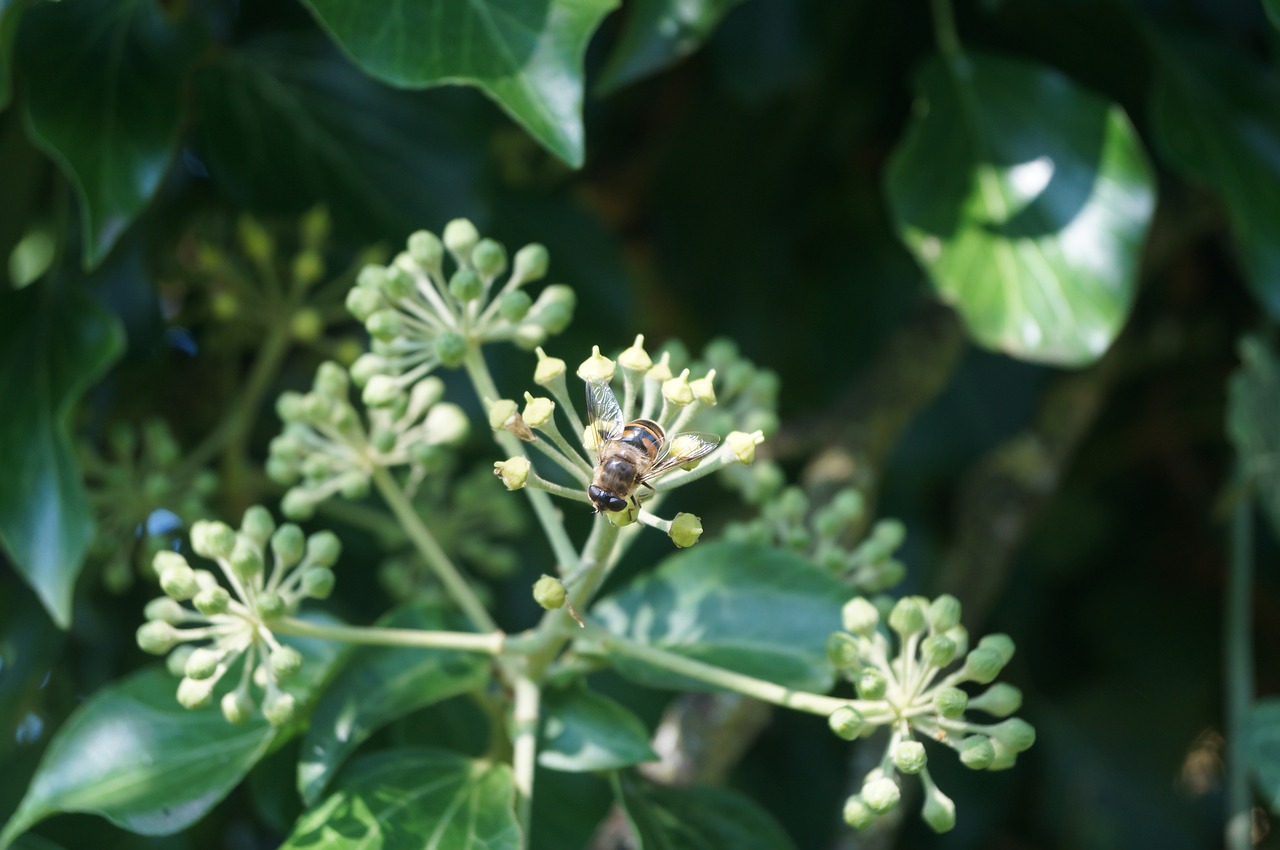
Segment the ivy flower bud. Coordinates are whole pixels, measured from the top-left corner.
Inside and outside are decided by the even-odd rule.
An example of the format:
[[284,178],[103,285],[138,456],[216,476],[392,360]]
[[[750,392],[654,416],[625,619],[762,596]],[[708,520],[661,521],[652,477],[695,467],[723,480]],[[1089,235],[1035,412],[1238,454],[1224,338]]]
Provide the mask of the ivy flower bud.
[[892,629],[905,637],[918,633],[924,630],[926,626],[926,621],[922,607],[914,597],[903,597],[896,602],[889,616],[889,624]]
[[547,333],[558,334],[571,323],[576,302],[576,296],[572,288],[563,284],[553,284],[544,288],[530,311],[530,319],[543,328]]
[[860,673],[855,681],[855,688],[860,698],[868,700],[879,700],[885,697],[888,687],[887,679],[882,672],[874,668],[868,668]]
[[522,489],[526,484],[531,467],[530,461],[522,456],[517,456],[504,461],[494,462],[494,474],[501,479],[505,487],[510,491]]
[[593,346],[592,355],[577,368],[577,376],[585,382],[597,382],[606,383],[612,380],[615,373],[615,363],[600,353],[599,346]]
[[556,405],[550,399],[543,397],[535,397],[525,392],[526,405],[521,415],[527,425],[533,428],[540,428],[551,419]]
[[277,593],[268,592],[258,595],[256,602],[257,613],[264,620],[271,620],[279,617],[286,613],[287,607],[284,599]]
[[547,331],[539,325],[525,321],[516,326],[512,341],[518,348],[528,351],[535,349],[546,341]]
[[547,610],[553,610],[563,607],[567,594],[566,590],[562,582],[555,577],[543,574],[533,586],[533,596],[536,602],[543,608]]
[[383,342],[389,342],[399,336],[402,330],[402,324],[400,316],[396,311],[389,309],[379,309],[370,314],[364,322],[365,328],[374,339]]
[[468,344],[466,338],[457,332],[447,331],[438,335],[435,341],[435,352],[442,364],[448,367],[455,367],[460,365],[465,361],[468,351]]
[[450,279],[448,285],[449,292],[458,302],[467,303],[478,298],[484,293],[484,284],[481,278],[473,269],[463,267],[457,270]]
[[966,657],[964,667],[962,672],[966,679],[982,684],[992,683],[1004,667],[1004,660],[996,649],[981,646],[971,651]]
[[468,256],[480,238],[477,229],[468,219],[458,218],[448,222],[443,231],[443,245],[461,261],[464,257]]
[[857,641],[853,636],[845,632],[834,632],[827,638],[826,649],[827,658],[837,670],[851,670],[857,668],[861,662]]
[[749,433],[734,430],[726,438],[725,443],[741,464],[749,465],[754,462],[756,454],[756,447],[764,442],[764,434],[760,431]]
[[985,770],[991,765],[995,757],[995,752],[990,739],[982,735],[974,735],[964,739],[959,746],[959,760],[966,767],[973,770]]
[[181,601],[191,599],[199,590],[194,571],[184,561],[180,564],[171,564],[163,569],[159,576],[160,587],[170,599]]
[[873,604],[863,597],[855,597],[842,607],[842,623],[847,632],[867,636],[876,630],[879,622],[879,612]]
[[491,238],[483,238],[478,241],[472,249],[470,253],[471,264],[483,277],[491,279],[498,276],[506,269],[507,261],[505,250],[501,244]]
[[165,665],[168,672],[173,676],[180,679],[184,674],[185,666],[187,660],[192,652],[194,652],[195,647],[189,644],[182,644],[175,647],[168,655],[165,659]]
[[229,557],[237,541],[237,534],[227,524],[220,522],[198,521],[191,526],[190,537],[193,550],[203,557],[215,560]]
[[177,701],[184,707],[188,709],[196,709],[202,707],[210,702],[216,680],[211,678],[200,680],[189,678],[181,679],[177,691]]
[[927,760],[927,755],[922,743],[912,739],[899,741],[894,748],[892,758],[897,769],[903,773],[913,775],[918,773],[925,767]]
[[262,555],[257,546],[246,537],[238,537],[229,559],[232,568],[241,579],[250,579],[258,575],[263,571],[264,565]]
[[929,665],[939,668],[947,667],[956,657],[956,643],[943,634],[935,634],[927,637],[921,642],[920,651],[921,656]]
[[652,359],[643,347],[644,335],[637,335],[632,345],[619,354],[617,363],[625,370],[635,373],[643,373],[648,371],[653,365]]
[[161,620],[149,620],[137,629],[135,635],[137,644],[141,650],[149,654],[162,655],[170,651],[181,639],[181,633],[169,623]]
[[514,401],[507,399],[500,399],[490,404],[488,411],[488,422],[492,430],[505,430],[522,440],[528,442],[534,441],[535,437],[521,416]]
[[871,779],[862,786],[861,795],[868,808],[877,814],[883,814],[893,809],[900,802],[901,792],[897,783],[890,778],[881,776]]
[[700,518],[692,513],[679,512],[673,519],[669,532],[669,536],[678,548],[687,548],[695,544],[703,533],[703,526]]
[[1020,753],[1029,749],[1035,743],[1036,733],[1034,727],[1029,723],[1019,718],[1009,718],[991,728],[989,733],[992,738],[1015,753]]
[[513,266],[512,279],[521,282],[528,282],[542,279],[546,274],[549,264],[549,253],[543,245],[536,243],[531,243],[521,248],[515,255]]
[[272,536],[270,542],[272,551],[276,559],[282,567],[290,567],[299,562],[305,553],[305,537],[300,527],[292,523],[285,523]]
[[381,356],[371,353],[363,353],[352,364],[349,371],[351,379],[358,387],[364,387],[374,376],[383,372],[387,367],[387,363]]
[[857,738],[864,728],[864,720],[862,714],[851,706],[847,705],[836,709],[828,718],[829,726],[834,733],[843,740],[851,741]]
[[253,700],[247,692],[237,689],[226,694],[221,698],[220,708],[225,719],[230,723],[234,725],[242,724],[251,716],[254,709]]
[[1007,665],[1015,653],[1015,646],[1013,641],[1008,635],[997,633],[988,635],[980,639],[978,646],[985,649],[991,649],[997,652],[1000,656],[1003,664]]
[[709,407],[714,406],[717,402],[714,387],[714,382],[716,370],[712,369],[703,377],[690,381],[690,386],[692,390],[694,397],[704,405]]
[[207,616],[212,616],[225,613],[230,605],[230,593],[224,588],[217,586],[200,590],[193,598],[192,602],[197,611]]
[[450,445],[459,443],[469,434],[470,422],[462,408],[456,404],[445,402],[432,407],[423,424],[423,434],[430,443]]
[[302,308],[291,316],[289,324],[290,332],[295,339],[305,342],[312,342],[316,340],[322,335],[325,325],[324,319],[318,311],[313,308]]
[[895,551],[905,540],[906,532],[905,526],[900,520],[893,518],[886,518],[878,521],[872,529],[871,535],[885,551]]
[[969,708],[987,713],[996,717],[1008,717],[1017,711],[1022,705],[1022,692],[1015,686],[1005,683],[995,683],[981,694],[969,701]]
[[341,542],[333,532],[325,530],[311,535],[307,540],[305,558],[310,566],[330,567],[335,564],[341,552]]
[[506,320],[513,323],[520,322],[528,313],[533,304],[532,299],[524,290],[514,290],[506,293],[500,299],[498,309],[499,315]]
[[177,601],[167,595],[153,599],[147,603],[144,609],[144,615],[147,620],[156,620],[173,625],[181,622],[185,617],[185,610]]
[[438,269],[443,259],[444,246],[439,238],[434,233],[424,230],[420,230],[411,234],[407,242],[408,253],[416,263],[425,268],[433,270]]
[[200,647],[191,653],[187,660],[184,670],[186,676],[191,679],[200,680],[208,679],[214,675],[222,661],[223,653],[206,647]]
[[937,632],[946,632],[959,624],[961,616],[961,604],[957,598],[949,594],[943,594],[932,601],[926,611],[926,616],[933,629]]
[[966,692],[956,687],[942,687],[935,691],[933,697],[934,710],[942,717],[950,719],[957,719],[965,712],[968,706],[968,696]]
[[692,403],[695,399],[694,393],[688,381],[689,370],[685,368],[680,375],[663,382],[662,387],[663,398],[669,403],[680,406],[685,406]]
[[563,377],[566,371],[566,364],[564,360],[546,355],[542,348],[537,348],[538,363],[535,368],[533,379],[539,386],[547,386],[558,379]]
[[287,723],[293,718],[296,708],[295,698],[287,692],[276,690],[269,690],[263,704],[263,715],[272,726],[281,726]]
[[276,528],[275,522],[270,513],[266,508],[260,505],[254,505],[245,510],[241,524],[241,533],[260,545],[264,544]]
[[866,803],[860,795],[852,795],[847,799],[842,812],[843,818],[847,824],[857,830],[865,829],[876,819],[877,815]]
[[1017,752],[1006,746],[1003,742],[996,738],[991,738],[991,744],[994,755],[991,762],[985,769],[992,771],[998,771],[1010,769],[1016,764],[1017,756]]
[[280,679],[286,679],[296,674],[303,664],[303,655],[296,649],[289,646],[282,646],[271,652],[269,659],[272,670]]
[[955,805],[953,801],[939,790],[933,782],[925,782],[925,797],[920,816],[935,833],[943,834],[954,828],[956,822]]

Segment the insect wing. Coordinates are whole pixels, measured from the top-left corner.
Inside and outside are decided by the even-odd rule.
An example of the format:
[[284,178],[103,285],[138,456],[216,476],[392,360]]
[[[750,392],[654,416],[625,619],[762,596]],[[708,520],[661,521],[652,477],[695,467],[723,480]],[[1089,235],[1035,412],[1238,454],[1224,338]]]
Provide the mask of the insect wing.
[[651,479],[669,470],[698,460],[712,453],[719,446],[719,436],[705,433],[684,432],[673,436],[665,444],[661,453],[645,477]]
[[605,443],[618,437],[624,426],[623,413],[609,384],[603,381],[588,381],[586,387],[586,403],[588,423],[588,436],[591,449],[598,454]]

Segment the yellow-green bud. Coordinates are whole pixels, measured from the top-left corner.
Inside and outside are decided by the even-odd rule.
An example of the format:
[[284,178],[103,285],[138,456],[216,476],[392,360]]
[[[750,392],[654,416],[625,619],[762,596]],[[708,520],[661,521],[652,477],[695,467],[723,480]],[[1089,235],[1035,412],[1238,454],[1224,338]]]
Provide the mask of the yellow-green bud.
[[243,212],[239,217],[237,223],[237,231],[241,246],[247,256],[260,263],[269,262],[274,253],[275,247],[274,239],[267,229],[251,215]]
[[962,673],[966,679],[982,684],[987,684],[995,680],[1003,668],[1005,663],[1000,653],[994,648],[980,646],[970,652],[966,657]]
[[604,512],[604,516],[609,523],[615,527],[622,528],[637,522],[637,511],[630,505],[625,509],[614,512]]
[[1035,743],[1036,735],[1034,727],[1024,720],[1015,717],[1003,721],[990,729],[989,733],[992,738],[1015,753],[1025,752]]
[[447,223],[443,231],[443,244],[461,261],[468,256],[479,240],[479,234],[476,228],[468,219],[458,218]]
[[559,358],[548,356],[539,346],[536,350],[538,361],[533,375],[534,382],[542,386],[546,386],[562,377],[566,371],[566,362]]
[[1015,686],[1005,683],[995,683],[980,695],[971,699],[969,705],[971,709],[982,711],[996,717],[1008,717],[1018,710],[1022,704],[1022,692]]
[[547,333],[543,327],[526,320],[516,326],[512,339],[513,344],[522,350],[529,351],[535,349],[546,341]]
[[210,304],[211,312],[216,319],[226,321],[234,318],[239,314],[241,306],[240,299],[236,293],[226,290],[220,290],[213,293]]
[[499,399],[489,404],[487,413],[489,426],[493,430],[505,429],[510,421],[518,414],[518,407],[515,401],[508,399]]
[[162,620],[149,620],[136,630],[136,642],[140,649],[148,654],[162,655],[168,652],[181,640],[181,633],[169,623]]
[[936,690],[933,697],[933,705],[938,714],[944,718],[953,719],[959,718],[966,710],[968,706],[968,696],[966,692],[956,687],[943,687]]
[[842,607],[842,623],[847,632],[868,636],[874,632],[879,622],[879,612],[871,602],[862,597],[855,597]]
[[271,620],[279,617],[286,613],[286,604],[284,599],[277,593],[268,592],[259,594],[256,599],[256,609],[259,616],[264,620]]
[[383,297],[377,289],[367,286],[356,286],[349,291],[345,300],[346,309],[355,319],[363,324],[369,320],[371,316],[383,306]]
[[273,553],[278,563],[283,567],[291,567],[301,559],[305,551],[305,537],[300,527],[292,523],[286,523],[276,530],[270,541]]
[[296,520],[305,520],[310,518],[314,515],[317,498],[315,494],[307,488],[300,486],[287,491],[281,501],[281,511],[284,516]]
[[504,247],[494,239],[485,238],[478,241],[470,252],[471,263],[481,276],[491,279],[501,274],[506,268],[506,253]]
[[237,541],[237,536],[234,530],[226,524],[221,522],[197,521],[192,526],[190,534],[192,548],[197,554],[210,559],[227,558],[231,553]]
[[200,647],[194,650],[188,658],[184,670],[186,676],[191,679],[200,680],[208,679],[216,673],[223,658],[222,652],[204,647]]
[[868,780],[861,788],[861,796],[868,807],[877,814],[883,814],[893,809],[900,802],[901,792],[897,783],[890,778],[882,776]]
[[1017,758],[1017,752],[1007,746],[998,739],[992,738],[991,743],[994,755],[991,762],[985,769],[992,771],[1006,770],[1015,766]]
[[828,636],[826,644],[826,653],[829,661],[839,670],[848,670],[857,668],[861,662],[857,641],[853,636],[845,632],[835,632]]
[[325,325],[324,319],[318,311],[313,308],[308,307],[297,310],[290,318],[290,332],[294,339],[304,342],[312,342],[320,338],[324,331]]
[[177,701],[186,709],[196,709],[202,707],[210,702],[213,689],[216,683],[215,679],[210,678],[199,680],[187,677],[180,681],[177,691]]
[[700,518],[692,513],[679,512],[674,518],[670,528],[669,535],[676,546],[680,548],[687,548],[695,544],[703,533],[703,526]]
[[223,715],[227,722],[236,725],[243,723],[251,716],[254,709],[253,700],[247,692],[237,689],[226,694],[221,698],[220,707]]
[[512,278],[521,282],[535,281],[545,277],[549,264],[549,255],[547,249],[540,244],[532,243],[521,248],[515,255]]
[[521,489],[526,485],[531,466],[530,461],[522,456],[517,456],[504,461],[494,462],[494,474],[500,478],[507,489],[512,491]]
[[289,646],[282,646],[270,653],[269,659],[272,669],[278,678],[286,679],[296,674],[303,664],[303,655],[296,649]]
[[165,660],[165,665],[168,672],[173,676],[179,678],[184,676],[185,665],[190,656],[196,649],[189,644],[181,644],[174,648],[168,655]]
[[360,387],[364,387],[375,376],[383,372],[387,367],[387,363],[381,356],[370,353],[366,353],[359,356],[352,364],[350,368],[350,375],[353,382]]
[[695,399],[693,391],[688,381],[689,370],[685,368],[680,375],[663,382],[662,387],[662,395],[667,402],[680,406],[691,404]]
[[877,814],[869,808],[861,796],[856,794],[849,797],[846,801],[842,813],[843,818],[847,824],[857,830],[864,829],[877,819]]
[[563,607],[567,593],[563,583],[557,578],[543,574],[533,586],[533,598],[543,609],[552,610]]
[[985,636],[979,640],[978,647],[995,651],[999,654],[1003,664],[1007,665],[1014,655],[1015,651],[1015,646],[1013,641],[1008,635],[998,633]]
[[576,296],[572,288],[563,284],[553,284],[544,288],[531,309],[529,319],[552,334],[558,334],[571,323],[576,302]]
[[943,634],[934,634],[924,639],[921,643],[920,652],[921,656],[929,665],[940,668],[947,666],[956,658],[956,643]]
[[754,462],[756,454],[756,447],[764,442],[764,435],[760,430],[750,433],[735,431],[729,434],[725,441],[730,450],[742,464],[749,465]]
[[612,380],[615,373],[615,363],[600,353],[599,346],[593,346],[592,355],[577,368],[577,376],[585,382],[595,382],[606,383]]
[[331,227],[331,218],[326,206],[322,204],[316,204],[307,210],[303,215],[300,222],[300,239],[303,244],[313,248],[319,247],[327,240]]
[[836,709],[828,718],[829,726],[834,733],[843,740],[851,741],[857,738],[864,728],[864,720],[862,714],[851,706],[847,705]]
[[967,629],[962,625],[958,625],[946,630],[946,635],[957,645],[957,657],[964,655],[968,652],[969,642]]
[[257,546],[246,537],[239,537],[236,542],[229,559],[231,567],[240,578],[248,579],[258,575],[262,572],[264,567],[262,555]]
[[897,549],[905,539],[906,531],[905,526],[899,519],[887,518],[878,521],[872,529],[871,535],[884,551],[891,552]]
[[653,362],[650,356],[643,347],[644,335],[637,335],[633,344],[619,355],[617,362],[623,369],[632,372],[646,372],[652,367]]
[[374,263],[363,265],[356,277],[356,286],[374,291],[379,291],[384,287],[387,271],[385,266]]
[[673,374],[670,367],[670,352],[663,351],[660,358],[646,373],[646,381],[653,381],[661,383],[672,378]]
[[434,404],[423,423],[424,439],[433,444],[453,445],[462,442],[469,432],[470,422],[462,408],[450,402]]
[[410,235],[407,244],[408,253],[416,263],[425,268],[434,270],[438,268],[442,262],[444,247],[440,240],[434,233],[424,230],[420,230]]
[[200,590],[193,598],[192,602],[195,608],[202,614],[209,616],[225,613],[230,603],[230,594],[226,589],[219,586]]
[[716,370],[712,369],[703,377],[690,381],[690,386],[692,390],[694,397],[704,405],[709,407],[714,406],[717,402],[714,387],[714,382]]
[[335,577],[333,571],[327,567],[316,566],[305,569],[302,574],[302,592],[308,597],[318,599],[327,599],[330,595],[335,583]]
[[953,801],[939,790],[932,782],[925,782],[925,798],[921,813],[921,817],[934,832],[939,834],[947,832],[954,828],[956,822],[955,805]]
[[926,766],[927,756],[923,744],[915,739],[900,740],[894,748],[892,756],[894,764],[901,773],[913,775],[918,773]]
[[889,624],[892,629],[905,637],[918,633],[926,627],[926,622],[923,610],[914,597],[903,597],[896,602],[889,616]]
[[199,588],[195,576],[195,572],[184,561],[180,563],[171,563],[163,568],[159,575],[160,586],[166,595],[172,599],[180,601],[190,599],[198,592]]
[[887,679],[879,669],[869,668],[859,673],[855,681],[855,689],[860,698],[867,700],[879,700],[885,697],[888,687]]
[[162,550],[155,553],[152,560],[152,568],[157,575],[163,573],[167,568],[176,566],[189,568],[189,564],[185,557],[179,553],[169,550]]
[[325,530],[312,534],[307,540],[305,557],[309,566],[331,567],[337,560],[341,552],[341,542],[333,532]]
[[147,603],[144,609],[144,615],[147,620],[155,620],[170,624],[177,624],[185,619],[186,613],[184,608],[177,601],[170,597],[164,596],[153,599]]
[[556,405],[550,399],[543,397],[535,397],[525,392],[526,403],[522,416],[526,424],[533,428],[540,428],[551,419]]
[[260,545],[264,545],[277,526],[268,509],[260,505],[253,505],[248,508],[243,515],[240,529],[241,533]]
[[937,632],[945,632],[959,625],[961,616],[961,605],[958,599],[950,594],[943,594],[932,601],[926,611],[926,616],[933,629]]
[[374,339],[383,342],[389,342],[401,334],[402,328],[402,322],[399,313],[391,309],[380,309],[373,312],[364,322],[365,328]]
[[296,702],[294,697],[286,692],[273,689],[268,692],[263,704],[263,715],[272,726],[282,726],[293,718],[296,708]]
[[504,319],[513,323],[519,322],[526,317],[532,305],[532,299],[524,290],[514,290],[506,293],[500,299],[498,309],[499,315]]
[[447,331],[438,335],[435,341],[434,349],[442,364],[448,367],[455,367],[460,365],[465,361],[468,351],[468,344],[466,338],[457,332]]
[[990,739],[982,735],[973,735],[961,741],[958,752],[960,761],[965,767],[975,770],[983,770],[988,768],[992,763],[995,757],[995,750]]
[[449,293],[460,302],[466,303],[480,297],[484,291],[484,283],[474,269],[464,267],[457,270],[450,279],[448,285]]

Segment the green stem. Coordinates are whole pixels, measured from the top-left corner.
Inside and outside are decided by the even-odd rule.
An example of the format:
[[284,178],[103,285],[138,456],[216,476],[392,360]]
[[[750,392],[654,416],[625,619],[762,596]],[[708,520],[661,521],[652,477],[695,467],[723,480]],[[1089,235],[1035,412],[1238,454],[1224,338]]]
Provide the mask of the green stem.
[[476,633],[373,627],[362,627],[316,623],[289,617],[283,617],[269,622],[269,627],[274,633],[369,645],[463,650],[498,655],[504,650],[506,636],[502,632]]
[[955,22],[954,11],[950,0],[931,0],[931,10],[935,31],[935,36],[940,53],[950,61],[961,57],[962,51]]
[[459,606],[475,626],[482,631],[497,631],[497,625],[474,592],[415,511],[411,502],[389,472],[384,467],[376,467],[372,479],[405,532],[444,586],[447,593]]
[[1251,610],[1251,589],[1253,577],[1253,498],[1243,472],[1236,475],[1240,496],[1233,511],[1230,565],[1225,599],[1224,646],[1226,675],[1225,698],[1227,754],[1226,765],[1226,792],[1227,816],[1225,837],[1227,850],[1248,850],[1252,845],[1252,800],[1247,772],[1247,757],[1244,736],[1247,717],[1254,698],[1253,661],[1251,646],[1252,623]]
[[512,759],[517,817],[522,829],[524,845],[529,847],[534,780],[536,767],[541,690],[537,683],[524,674],[515,679],[514,690],[513,723],[515,738]]

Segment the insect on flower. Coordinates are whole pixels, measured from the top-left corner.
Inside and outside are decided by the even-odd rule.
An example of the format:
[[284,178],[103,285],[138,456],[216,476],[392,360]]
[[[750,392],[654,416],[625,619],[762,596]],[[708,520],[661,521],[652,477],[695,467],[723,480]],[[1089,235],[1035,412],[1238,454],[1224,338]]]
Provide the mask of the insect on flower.
[[589,440],[598,460],[592,481],[587,492],[598,513],[625,511],[629,503],[639,505],[635,492],[641,486],[654,490],[649,482],[672,469],[694,463],[714,451],[719,443],[719,437],[711,434],[686,432],[667,437],[663,428],[654,420],[638,419],[627,422],[609,384],[602,381],[587,381],[587,407]]

